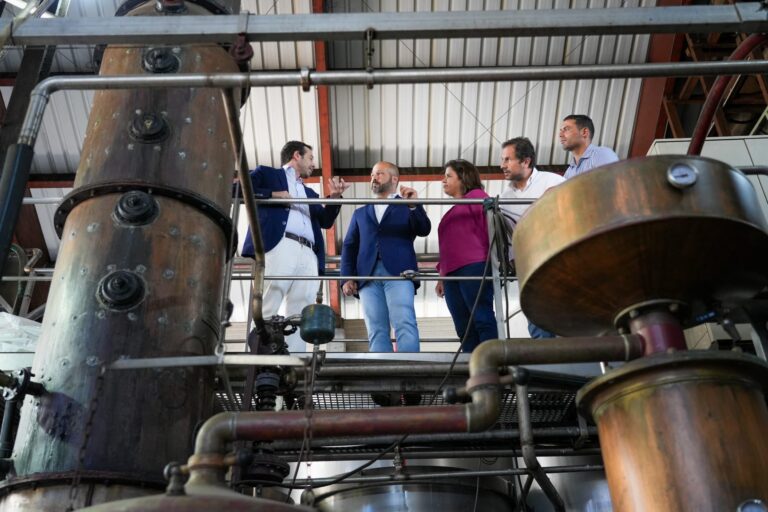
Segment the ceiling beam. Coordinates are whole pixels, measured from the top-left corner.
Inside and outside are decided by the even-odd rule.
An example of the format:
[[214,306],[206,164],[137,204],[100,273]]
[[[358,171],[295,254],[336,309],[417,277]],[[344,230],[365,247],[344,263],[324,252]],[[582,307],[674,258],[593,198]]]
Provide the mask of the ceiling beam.
[[[330,103],[328,86],[318,86],[316,90],[317,98],[319,137],[319,144],[321,152],[321,160],[322,166],[321,170],[323,181],[327,186],[333,175],[333,165],[332,152]],[[315,68],[319,71],[327,71],[327,46],[325,41],[315,41],[314,45],[315,55]],[[341,302],[339,284],[332,281],[329,285],[329,301],[331,306],[338,319],[341,315]],[[335,225],[326,230],[326,251],[329,256],[335,256],[339,254],[339,248],[337,244],[337,232]],[[323,13],[323,0],[313,0],[312,9],[314,13]]]
[[[665,77],[643,78],[635,123],[630,146],[629,158],[646,155],[651,145],[656,138],[662,137],[666,126],[665,106],[663,102],[665,93],[671,88],[672,79]],[[682,36],[669,34],[654,34],[650,39],[647,61],[656,63],[678,61],[682,46]],[[665,6],[680,5],[683,0],[660,0],[658,5]]]
[[[768,21],[760,2],[745,2],[732,5],[706,5],[638,8],[547,9],[491,11],[299,14],[266,16],[253,14],[209,16],[185,16],[182,24],[175,16],[148,17],[31,19],[11,32],[10,42],[15,45],[118,44],[140,44],[231,43],[239,33],[245,33],[249,41],[275,41],[362,40],[370,30],[375,39],[442,39],[448,37],[513,37],[618,34],[741,32],[754,33],[768,30]],[[10,29],[11,20],[2,20],[0,29]]]

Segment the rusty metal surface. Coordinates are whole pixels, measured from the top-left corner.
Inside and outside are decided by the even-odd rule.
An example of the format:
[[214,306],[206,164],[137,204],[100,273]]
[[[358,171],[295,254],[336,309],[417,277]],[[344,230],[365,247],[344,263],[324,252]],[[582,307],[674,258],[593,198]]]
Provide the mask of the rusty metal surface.
[[[718,161],[704,158],[659,156],[622,161],[579,176],[545,193],[529,210],[517,227],[513,240],[523,310],[535,324],[561,335],[576,336],[615,332],[614,321],[618,314],[631,306],[661,299],[669,303],[690,304],[709,299],[736,300],[751,297],[768,282],[768,238],[766,222],[753,187],[743,174]],[[674,187],[667,181],[667,171],[671,165],[684,161],[698,170],[697,182],[684,190]]]
[[[207,198],[224,211],[229,211],[232,196],[231,185],[234,172],[232,143],[224,110],[222,92],[216,88],[152,90],[148,89],[116,90],[101,90],[94,93],[94,102],[89,121],[81,159],[75,181],[75,188],[127,180],[125,165],[131,164],[133,177],[149,183],[167,184]],[[196,45],[172,48],[171,52],[179,61],[179,73],[206,73],[237,72],[237,66],[222,48],[214,45]],[[145,47],[130,47],[107,48],[101,66],[101,75],[120,75],[143,74],[142,61]],[[167,122],[169,133],[166,139],[158,142],[141,142],[132,137],[130,129],[137,115],[154,114]]]
[[615,512],[642,511],[669,512],[713,510],[736,510],[737,505],[748,499],[768,500],[768,480],[764,477],[768,463],[768,447],[764,439],[768,424],[768,414],[764,392],[768,384],[768,364],[752,356],[726,352],[691,351],[673,354],[656,354],[633,362],[596,380],[578,393],[579,405],[592,414],[598,425],[600,441]]
[[[59,481],[55,475],[74,471],[82,479],[98,471],[121,476],[123,485],[141,488],[148,481],[161,481],[163,468],[168,461],[186,459],[193,446],[195,428],[213,412],[214,370],[208,367],[147,369],[119,372],[102,370],[121,357],[145,358],[210,355],[218,339],[226,247],[225,232],[217,218],[202,211],[214,207],[223,213],[230,210],[234,151],[220,91],[206,88],[99,91],[95,93],[74,192],[99,190],[74,202],[63,227],[61,246],[33,366],[34,373],[51,393],[26,400],[13,455],[17,485],[35,477]],[[144,75],[153,66],[178,63],[178,72],[209,73],[237,71],[237,66],[223,48],[211,44],[158,49],[164,57],[145,58],[145,49],[139,46],[107,48],[102,59],[101,75]],[[40,493],[42,502],[67,501],[44,480],[35,488],[14,488],[4,501],[24,500],[23,495]],[[176,194],[152,194],[147,201],[109,187],[126,183],[141,183],[145,193],[157,189],[182,191]],[[156,14],[152,1],[130,14]],[[90,492],[85,482],[69,501],[80,500]],[[131,497],[107,493],[92,502]],[[204,14],[205,10],[190,4],[189,14]],[[151,214],[140,210],[150,203]]]
[[[34,373],[52,393],[44,397],[27,399],[16,448],[16,467],[20,474],[74,470],[91,402],[98,393],[97,379],[102,366],[122,357],[160,357],[211,354],[218,335],[218,315],[225,249],[222,231],[195,209],[166,198],[157,198],[161,214],[148,226],[130,227],[115,225],[112,215],[119,194],[92,199],[79,205],[68,219],[49,298],[48,307],[33,366]],[[168,461],[185,457],[191,448],[194,426],[211,413],[214,375],[211,368],[177,368],[105,373],[86,453],[84,469],[122,471],[158,476]],[[121,269],[139,277],[146,289],[140,302],[128,310],[109,308],[100,300],[97,289],[106,276]],[[167,437],[156,434],[170,426],[176,433]]]

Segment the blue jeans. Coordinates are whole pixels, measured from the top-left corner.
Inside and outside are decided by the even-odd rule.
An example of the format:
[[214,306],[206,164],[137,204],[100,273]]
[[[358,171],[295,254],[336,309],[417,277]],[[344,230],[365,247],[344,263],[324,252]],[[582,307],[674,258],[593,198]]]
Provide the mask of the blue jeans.
[[545,330],[529,321],[528,324],[528,331],[531,337],[531,338],[535,339],[554,338],[555,334],[551,332]]
[[[466,339],[462,347],[462,352],[470,352],[483,341],[498,338],[498,330],[493,308],[493,287],[491,282],[485,282],[473,319],[472,325],[468,325],[470,315],[482,281],[476,281],[444,281],[443,286],[446,302],[454,323],[456,331],[461,340],[466,332]],[[448,276],[482,276],[485,265],[484,261],[464,266],[448,274]]]
[[[394,328],[398,352],[419,352],[419,336],[414,307],[414,284],[409,281],[370,281],[359,289],[359,295],[363,309],[364,320],[367,328],[369,344],[369,352],[393,352],[393,348],[390,338],[390,323]],[[377,261],[372,276],[392,276],[386,270],[381,261]]]

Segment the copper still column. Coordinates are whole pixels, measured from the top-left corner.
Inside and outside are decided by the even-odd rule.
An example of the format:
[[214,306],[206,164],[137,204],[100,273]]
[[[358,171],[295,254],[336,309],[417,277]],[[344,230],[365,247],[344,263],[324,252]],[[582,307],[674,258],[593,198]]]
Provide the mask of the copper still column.
[[[13,455],[14,469],[2,486],[1,510],[59,510],[150,493],[163,483],[162,470],[167,461],[184,460],[192,450],[196,427],[212,413],[213,377],[211,369],[186,368],[103,373],[102,368],[117,359],[211,354],[219,334],[224,265],[232,229],[228,214],[234,165],[232,147],[220,90],[199,88],[96,91],[74,189],[64,201],[55,218],[62,241],[32,372],[49,393],[39,398],[27,397]],[[215,45],[163,46],[106,48],[101,65],[101,75],[236,72],[238,67],[224,49]],[[162,15],[211,14],[208,10],[188,2],[160,2],[168,6]],[[155,1],[135,7],[128,15],[157,15]]]
[[615,512],[685,512],[754,510],[740,507],[758,500],[768,504],[768,445],[765,441],[765,428],[768,424],[768,412],[764,394],[768,376],[768,365],[757,358],[736,353],[709,351],[690,351],[674,354],[657,354],[634,361],[596,380],[580,391],[577,401],[596,421]]
[[696,324],[695,311],[707,311],[712,304],[729,304],[752,298],[768,284],[768,226],[753,187],[742,173],[721,162],[704,158],[667,155],[619,162],[576,177],[544,194],[531,208],[515,230],[514,242],[523,311],[537,325],[565,336],[628,332],[643,337],[646,357],[634,361],[588,384],[577,396],[578,404],[596,421],[615,512],[680,512],[765,510],[768,499],[768,444],[764,441],[768,423],[765,394],[768,383],[768,364],[754,356],[722,351],[686,351],[683,327]]

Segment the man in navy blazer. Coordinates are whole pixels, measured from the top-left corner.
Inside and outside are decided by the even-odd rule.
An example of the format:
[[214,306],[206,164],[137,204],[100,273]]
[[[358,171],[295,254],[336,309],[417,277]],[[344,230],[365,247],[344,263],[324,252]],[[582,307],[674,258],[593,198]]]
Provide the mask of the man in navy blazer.
[[[406,270],[417,271],[417,262],[413,244],[416,236],[428,236],[432,226],[422,205],[389,204],[370,204],[355,210],[343,244],[341,274],[345,276],[399,276]],[[414,294],[419,285],[417,281],[404,280],[386,281],[349,280],[343,283],[342,290],[345,295],[359,295],[369,339],[369,352],[392,352],[393,348],[390,339],[390,324],[394,328],[398,352],[419,352],[419,337],[414,308]],[[375,197],[382,199],[403,197],[409,199],[417,198],[416,190],[403,186],[399,187],[401,196],[396,195],[399,182],[399,170],[393,163],[379,162],[373,168],[371,175],[371,189]]]
[[[259,205],[259,219],[266,255],[265,270],[267,275],[317,276],[323,273],[325,262],[325,251],[321,228],[331,228],[340,211],[340,205],[323,206],[316,204]],[[289,141],[281,150],[281,169],[260,166],[250,173],[254,195],[256,199],[279,198],[319,198],[318,194],[304,185],[303,180],[311,176],[314,166],[312,147],[300,141]],[[277,314],[282,302],[286,304],[285,316],[299,314],[305,306],[314,303],[319,285],[317,280],[278,281],[265,280],[262,312],[265,319]],[[349,185],[336,178],[329,182],[330,198],[338,198]],[[306,346],[297,333],[286,338],[290,352],[304,351]],[[254,257],[254,246],[249,229],[242,251],[244,257]]]

